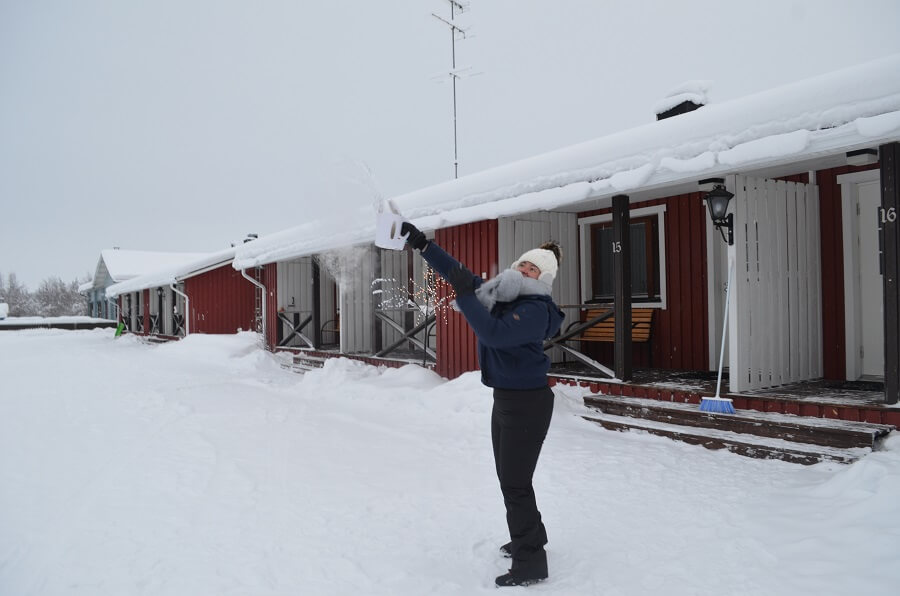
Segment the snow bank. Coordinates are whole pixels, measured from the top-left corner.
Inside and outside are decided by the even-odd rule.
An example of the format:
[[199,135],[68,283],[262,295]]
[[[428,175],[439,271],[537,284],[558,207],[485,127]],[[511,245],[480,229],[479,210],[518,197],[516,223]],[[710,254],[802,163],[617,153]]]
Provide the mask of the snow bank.
[[[489,421],[492,397],[473,372],[448,382],[417,366],[384,370],[345,359],[328,361],[324,368],[300,376],[280,368],[282,357],[261,351],[252,332],[233,336],[193,335],[180,342],[151,346],[130,335],[115,339],[111,330],[72,332],[46,330],[0,333],[0,529],[0,594],[297,595],[497,595],[492,579],[507,567],[496,548],[506,540],[504,514],[491,456]],[[896,501],[900,488],[900,440],[893,436],[885,449],[849,466],[822,464],[810,467],[739,457],[644,434],[608,432],[580,418],[582,389],[558,386],[554,416],[535,479],[536,495],[549,531],[550,580],[528,592],[569,596],[611,594],[768,596],[894,594],[900,578],[895,552],[900,530]]]

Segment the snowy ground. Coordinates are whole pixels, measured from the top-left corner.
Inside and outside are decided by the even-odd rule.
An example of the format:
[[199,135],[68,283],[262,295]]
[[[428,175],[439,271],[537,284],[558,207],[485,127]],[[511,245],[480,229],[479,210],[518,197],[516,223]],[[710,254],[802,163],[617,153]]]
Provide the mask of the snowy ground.
[[[472,373],[449,383],[416,367],[383,370],[344,360],[330,362],[323,370],[300,375],[280,369],[277,358],[256,348],[253,336],[192,336],[182,342],[151,346],[107,331],[38,330],[0,333],[0,589],[3,596],[78,594],[93,595],[458,595],[497,594],[492,579],[506,568],[496,548],[508,539],[490,452],[489,429],[490,394]],[[900,587],[900,437],[890,437],[886,448],[849,467],[826,463],[811,467],[744,458],[641,434],[608,432],[579,418],[580,397],[574,388],[558,388],[554,419],[536,477],[536,490],[548,529],[551,579],[527,593],[570,595],[889,595]]]

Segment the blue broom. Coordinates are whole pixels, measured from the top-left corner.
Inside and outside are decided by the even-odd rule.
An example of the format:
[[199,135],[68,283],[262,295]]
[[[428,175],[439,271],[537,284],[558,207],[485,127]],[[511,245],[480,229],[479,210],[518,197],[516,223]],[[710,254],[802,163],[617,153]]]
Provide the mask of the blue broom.
[[725,343],[728,321],[728,316],[733,273],[734,266],[733,262],[729,258],[729,270],[728,279],[726,287],[726,300],[724,312],[723,328],[718,371],[718,376],[715,397],[703,397],[700,404],[700,410],[706,412],[734,414],[735,410],[733,404],[732,399],[720,397],[720,393],[723,365]]

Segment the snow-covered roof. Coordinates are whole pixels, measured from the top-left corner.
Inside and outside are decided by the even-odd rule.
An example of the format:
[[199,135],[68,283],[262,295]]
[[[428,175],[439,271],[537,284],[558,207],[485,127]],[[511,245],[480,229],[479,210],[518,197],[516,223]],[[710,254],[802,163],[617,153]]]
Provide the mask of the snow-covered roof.
[[[423,229],[434,229],[539,210],[549,210],[615,194],[670,185],[707,177],[800,161],[900,139],[900,54],[895,55],[719,104],[708,105],[687,113],[394,197],[391,201],[405,217]],[[346,214],[338,230],[313,221],[237,248],[234,268],[243,268],[370,241],[374,238],[374,213]]]
[[101,251],[98,271],[104,265],[112,282],[119,282],[165,268],[191,261],[206,255],[208,253],[184,253],[114,249],[105,249]]
[[229,263],[234,257],[236,247],[231,247],[214,253],[202,253],[195,255],[190,259],[180,261],[166,266],[158,267],[143,275],[137,276],[109,286],[106,290],[107,297],[113,297],[126,293],[138,291],[145,289],[169,285],[209,269]]

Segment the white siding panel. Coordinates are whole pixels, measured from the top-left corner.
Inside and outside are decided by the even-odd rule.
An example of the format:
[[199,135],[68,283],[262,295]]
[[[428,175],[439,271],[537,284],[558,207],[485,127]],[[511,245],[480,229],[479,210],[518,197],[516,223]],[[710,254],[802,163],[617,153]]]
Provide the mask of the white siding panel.
[[808,312],[810,332],[810,350],[811,354],[810,373],[810,378],[819,378],[823,376],[822,320],[821,279],[821,236],[818,186],[810,185],[807,189],[810,208],[809,213],[809,219],[811,223],[808,241],[808,266],[811,270],[810,289],[810,300]]
[[[387,309],[385,313],[393,320],[404,327],[407,314],[393,309],[405,306],[408,293],[409,277],[407,269],[407,251],[383,250],[379,249],[381,261],[381,282],[374,286],[372,290],[382,290],[373,297],[375,306]],[[382,336],[382,347],[390,345],[402,335],[387,323],[379,322]]]
[[374,306],[371,287],[375,274],[375,246],[368,246],[349,258],[341,258],[339,262],[340,272],[339,276],[341,312],[341,351],[345,353],[371,353],[374,341]]
[[735,275],[733,292],[731,294],[731,304],[736,330],[732,335],[730,350],[732,363],[730,367],[730,389],[734,392],[745,390],[750,387],[749,361],[750,351],[750,332],[751,326],[750,311],[744,304],[750,302],[750,284],[748,276],[748,231],[747,226],[748,218],[747,203],[748,205],[746,182],[743,177],[737,177],[735,192],[734,221],[735,231]]
[[774,289],[778,297],[778,311],[775,317],[777,326],[774,337],[777,342],[777,384],[784,384],[790,382],[790,334],[789,311],[786,307],[789,303],[788,239],[787,216],[787,208],[788,202],[786,185],[776,185],[774,181],[770,181],[775,190],[776,214],[776,235],[775,239],[776,251],[775,269],[774,274],[778,286]]
[[809,214],[807,208],[805,184],[788,183],[788,188],[793,188],[797,198],[797,274],[800,293],[800,299],[798,303],[797,322],[798,333],[797,342],[800,347],[800,365],[799,374],[801,379],[809,379],[809,351],[811,347],[809,339],[809,319],[806,315],[809,311],[809,260],[806,253],[809,247],[807,239],[809,232]]
[[[577,214],[556,212],[535,212],[498,220],[498,245],[499,265],[501,269],[507,268],[525,251],[536,247],[549,240],[558,242],[562,250],[562,260],[553,285],[552,297],[559,306],[574,305],[580,303]],[[578,309],[562,308],[566,318],[563,323],[563,328],[580,317]],[[561,362],[564,358],[562,351],[555,349],[548,352],[552,362]]]
[[[277,263],[276,267],[277,311],[284,313],[290,321],[296,318],[301,321],[312,314],[312,264],[311,257],[304,257],[296,260]],[[291,326],[278,318],[282,337],[287,337],[292,331]],[[295,336],[285,345],[293,347],[307,347],[306,342]],[[302,331],[305,336],[311,338],[313,331],[311,325],[307,325]]]
[[735,312],[732,345],[739,352],[731,356],[732,368],[731,391],[763,388],[819,377],[822,369],[820,240],[818,199],[814,189],[803,184],[748,178],[737,176],[735,180],[735,253],[737,274],[732,302]]

